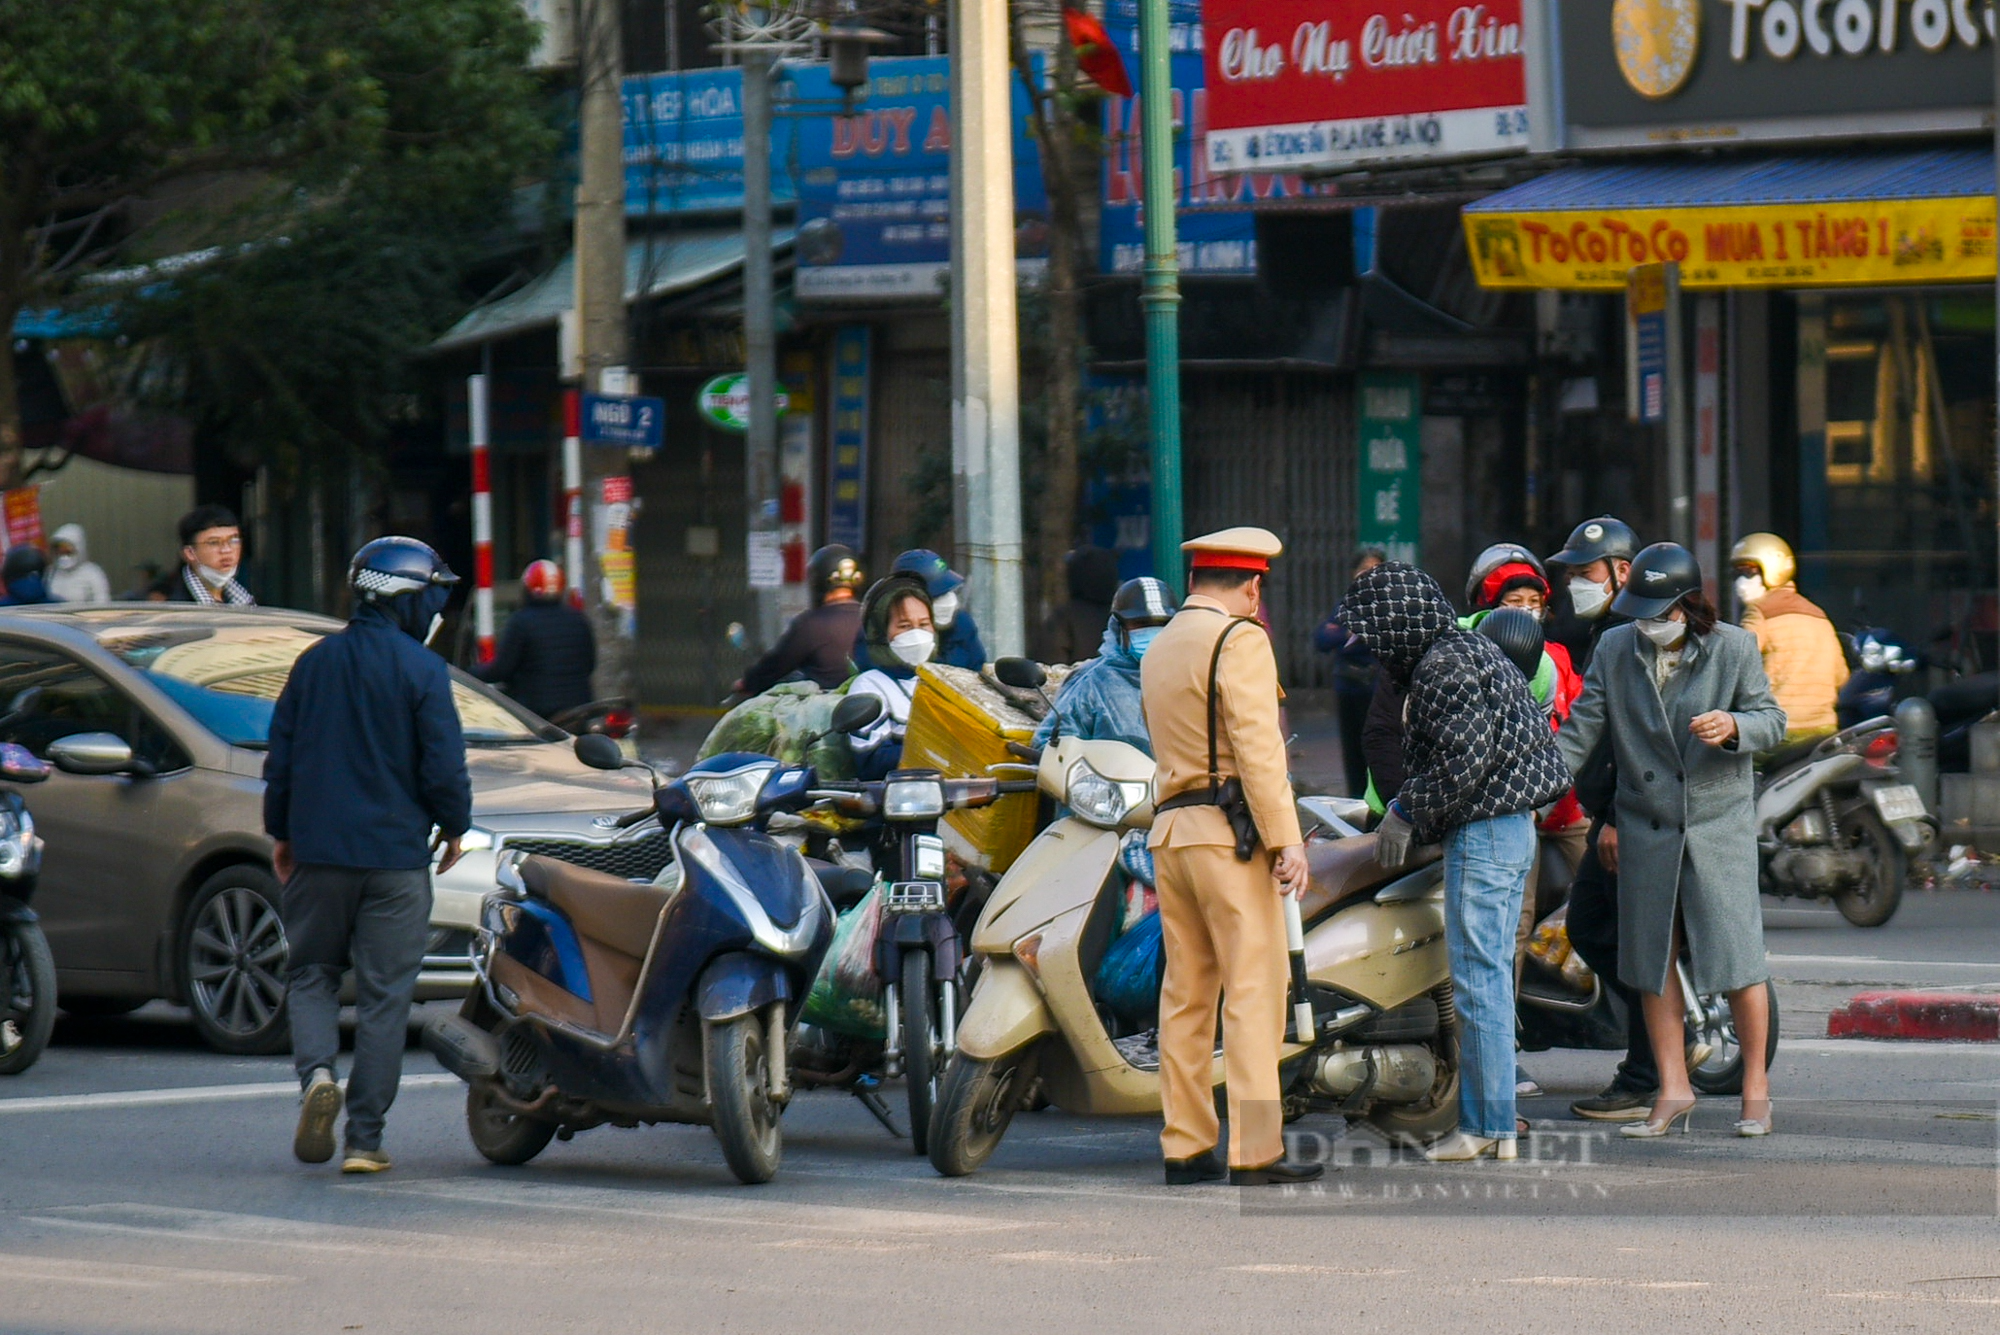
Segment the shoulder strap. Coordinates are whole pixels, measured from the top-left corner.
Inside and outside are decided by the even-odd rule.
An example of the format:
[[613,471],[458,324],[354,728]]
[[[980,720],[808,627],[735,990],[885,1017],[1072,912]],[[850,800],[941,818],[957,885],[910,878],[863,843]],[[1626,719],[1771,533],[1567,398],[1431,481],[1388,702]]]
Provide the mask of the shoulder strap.
[[1221,654],[1230,635],[1237,627],[1246,624],[1256,624],[1255,618],[1237,617],[1230,620],[1216,640],[1211,658],[1207,686],[1208,779],[1211,798],[1217,795],[1221,783],[1218,770],[1217,712],[1219,664]]

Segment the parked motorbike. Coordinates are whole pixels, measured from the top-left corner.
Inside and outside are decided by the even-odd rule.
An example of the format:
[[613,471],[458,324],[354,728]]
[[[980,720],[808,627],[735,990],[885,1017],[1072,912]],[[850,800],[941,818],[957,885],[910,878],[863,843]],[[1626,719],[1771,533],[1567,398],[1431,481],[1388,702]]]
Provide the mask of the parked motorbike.
[[1893,713],[1899,695],[1898,685],[1919,667],[1919,660],[1893,631],[1880,627],[1869,627],[1844,637],[1850,650],[1854,668],[1837,695],[1836,712],[1839,725],[1844,728]]
[[883,1040],[863,1039],[802,1023],[793,1038],[792,1066],[800,1083],[823,1083],[852,1089],[893,1134],[897,1131],[875,1089],[881,1078],[905,1077],[913,1152],[926,1153],[939,1076],[955,1043],[963,947],[946,899],[946,846],[936,830],[945,812],[987,806],[1005,793],[1035,791],[1036,783],[988,778],[946,778],[935,769],[898,769],[879,781],[825,784],[810,795],[840,816],[875,829],[881,914],[872,945],[873,970],[882,987]]
[[635,732],[636,716],[631,700],[623,698],[607,698],[589,702],[557,713],[548,720],[551,724],[575,736],[602,734],[618,741],[624,741]]
[[[746,752],[711,757],[655,791],[654,812],[671,829],[680,873],[677,885],[642,885],[551,859],[507,853],[496,871],[500,888],[487,897],[473,958],[480,981],[460,1012],[427,1025],[424,1042],[447,1068],[468,1082],[467,1123],[475,1148],[495,1163],[525,1164],[556,1138],[608,1123],[622,1127],[668,1122],[711,1126],[733,1173],[744,1183],[766,1182],[778,1171],[782,1150],[779,1119],[793,1092],[786,1053],[795,1018],[832,939],[835,915],[819,869],[767,831],[769,816],[810,806],[815,771]],[[578,736],[575,754],[594,769],[636,767],[606,735]],[[864,727],[880,703],[864,696],[837,708],[833,726],[845,733]]]
[[1914,786],[1896,781],[1897,732],[1891,719],[1877,717],[1827,737],[1779,749],[1768,760],[1758,782],[1756,802],[1762,892],[1776,896],[1831,899],[1844,918],[1857,926],[1878,927],[1893,917],[1902,897],[1909,857],[1929,847],[1940,825]]
[[[1157,1037],[1099,1005],[1093,993],[1098,968],[1112,939],[1128,883],[1118,856],[1126,832],[1151,826],[1153,761],[1126,743],[1056,737],[1044,748],[1036,771],[1041,790],[1067,807],[1006,872],[984,908],[969,945],[985,964],[960,1025],[931,1128],[930,1161],[947,1177],[975,1172],[998,1147],[1015,1112],[1038,1097],[1074,1113],[1143,1114],[1160,1109]],[[1441,865],[1433,848],[1413,868],[1386,872],[1375,863],[1374,836],[1360,833],[1366,806],[1350,799],[1309,799],[1312,819],[1326,835],[1307,844],[1312,883],[1303,904],[1304,962],[1310,1033],[1291,1020],[1280,1063],[1287,1117],[1324,1110],[1368,1120],[1396,1140],[1421,1144],[1457,1126],[1458,1028],[1444,940]],[[1007,685],[1032,688],[1043,680],[1038,664],[1002,659],[996,672]]]
[[[58,999],[55,963],[31,903],[37,886],[43,846],[22,796],[11,789],[0,790],[0,985],[0,1075],[20,1074],[30,1068],[46,1048],[54,1025]],[[25,785],[45,781],[52,767],[15,743],[0,744],[0,782]]]

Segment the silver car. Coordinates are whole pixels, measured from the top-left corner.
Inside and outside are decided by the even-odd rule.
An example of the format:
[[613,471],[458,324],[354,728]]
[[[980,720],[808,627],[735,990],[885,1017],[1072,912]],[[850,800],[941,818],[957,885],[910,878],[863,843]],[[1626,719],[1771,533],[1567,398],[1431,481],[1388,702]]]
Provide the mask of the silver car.
[[[47,850],[35,903],[55,958],[61,1006],[75,1014],[119,1014],[159,997],[188,1005],[200,1037],[220,1052],[263,1053],[286,1051],[284,940],[269,841],[263,833],[261,775],[272,708],[298,655],[342,623],[296,611],[145,603],[0,609],[0,740],[19,742],[56,765],[58,773],[25,795]],[[672,857],[669,840],[654,821],[621,830],[617,817],[650,805],[650,785],[642,776],[594,771],[574,759],[568,736],[464,673],[454,672],[454,694],[467,740],[475,818],[462,862],[437,880],[431,938],[419,984],[420,1000],[459,995],[472,984],[467,947],[501,847],[520,847],[635,879],[652,879]]]

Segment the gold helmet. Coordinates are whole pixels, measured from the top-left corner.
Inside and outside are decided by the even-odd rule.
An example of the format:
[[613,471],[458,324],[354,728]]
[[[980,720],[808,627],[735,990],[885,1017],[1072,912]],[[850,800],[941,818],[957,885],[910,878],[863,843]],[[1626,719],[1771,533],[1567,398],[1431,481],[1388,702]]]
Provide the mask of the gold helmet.
[[1775,589],[1792,581],[1796,572],[1796,561],[1792,548],[1781,538],[1767,531],[1747,534],[1735,544],[1730,555],[1732,567],[1753,566],[1758,569],[1767,588]]

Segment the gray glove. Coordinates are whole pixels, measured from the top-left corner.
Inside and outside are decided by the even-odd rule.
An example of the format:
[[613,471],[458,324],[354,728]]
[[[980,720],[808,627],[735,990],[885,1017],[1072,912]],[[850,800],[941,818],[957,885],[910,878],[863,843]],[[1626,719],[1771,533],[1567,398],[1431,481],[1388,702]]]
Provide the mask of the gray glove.
[[1376,861],[1384,868],[1400,868],[1407,860],[1411,849],[1413,833],[1413,825],[1401,816],[1393,803],[1385,813],[1377,829]]

